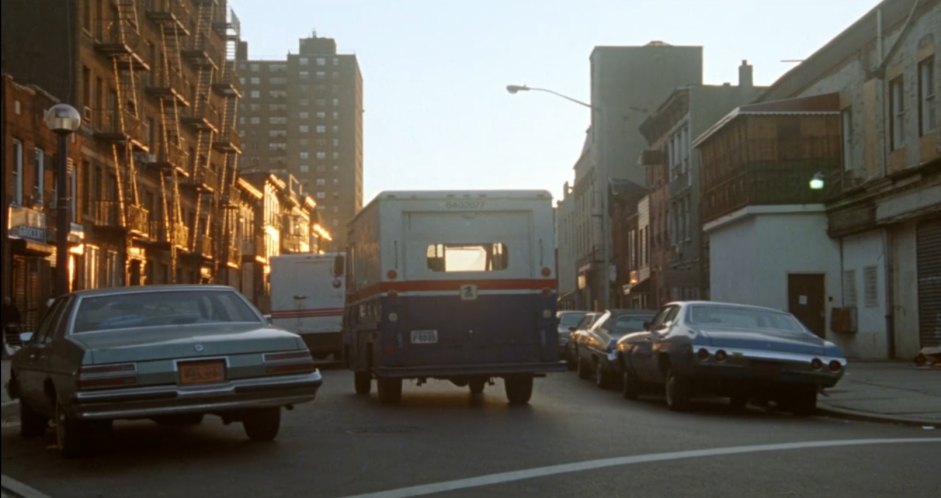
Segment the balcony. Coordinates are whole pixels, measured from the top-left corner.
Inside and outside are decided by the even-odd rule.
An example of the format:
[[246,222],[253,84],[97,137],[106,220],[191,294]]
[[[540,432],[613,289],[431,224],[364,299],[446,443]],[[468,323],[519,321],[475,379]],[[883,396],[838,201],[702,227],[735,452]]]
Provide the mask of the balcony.
[[188,7],[188,2],[181,0],[145,0],[145,14],[147,18],[159,26],[162,25],[170,25],[174,26],[179,36],[188,36],[189,32],[184,21],[192,15]]
[[157,153],[149,157],[145,163],[149,166],[156,168],[171,171],[174,167],[180,173],[187,177],[190,176],[187,167],[189,163],[189,156],[185,149],[177,145],[171,143],[166,146],[158,146]]
[[263,258],[266,256],[265,245],[265,238],[262,236],[257,236],[250,238],[240,238],[239,243],[239,252],[243,258],[253,259],[258,257]]
[[183,223],[174,223],[170,225],[173,237],[173,244],[179,248],[186,250],[189,250],[189,227]]
[[142,206],[131,204],[127,206],[126,217],[127,229],[131,234],[143,237],[148,237],[150,228],[148,219],[149,215],[149,211]]
[[98,19],[95,35],[94,47],[97,52],[107,57],[118,59],[120,68],[125,70],[130,69],[146,71],[150,69],[149,65],[144,61],[143,54],[139,53],[137,49],[146,46],[138,30],[138,26],[128,20],[112,17],[108,18]]
[[292,234],[282,234],[282,245],[285,251],[294,253],[301,252],[306,252],[309,247],[309,241],[306,235]]
[[754,161],[717,181],[703,192],[703,221],[710,221],[750,205],[812,204],[825,202],[823,191],[809,189],[808,182],[817,171],[829,172],[839,164],[828,164],[824,161],[798,161],[792,162],[770,161],[766,162]]
[[241,255],[239,251],[239,247],[233,244],[229,244],[226,249],[226,264],[231,267],[238,268],[240,264],[241,260]]
[[26,239],[43,243],[47,241],[47,227],[45,214],[42,210],[19,206],[9,206],[8,219],[9,236],[15,238]]
[[226,60],[223,64],[222,71],[217,76],[216,80],[213,84],[213,90],[219,95],[225,97],[241,97],[238,87],[239,83],[235,60]]
[[145,87],[147,94],[161,99],[165,99],[169,101],[176,100],[178,104],[184,107],[189,107],[189,102],[185,96],[186,84],[181,73],[172,69],[164,69],[162,68],[150,74]]
[[223,204],[224,208],[229,209],[237,209],[239,205],[241,194],[241,192],[235,188],[230,186],[228,189],[228,191],[224,197]]
[[181,117],[181,122],[190,126],[198,131],[207,131],[218,132],[217,124],[220,122],[220,116],[218,110],[213,106],[205,104],[205,97],[197,97],[197,104],[189,108],[189,112],[183,113]]
[[137,117],[127,106],[112,106],[107,108],[97,109],[93,114],[92,126],[95,138],[110,142],[122,143],[130,141],[140,144],[146,144],[149,138],[149,125],[143,120]]
[[169,244],[169,240],[167,234],[164,223],[161,221],[152,220],[148,222],[148,232],[151,242],[162,244]]
[[218,151],[228,153],[242,154],[239,131],[233,127],[229,128],[225,128],[219,133],[214,136],[213,147]]
[[213,259],[213,240],[211,236],[203,234],[201,234],[197,237],[196,244],[196,253],[206,259]]
[[219,178],[218,173],[205,166],[196,166],[191,177],[187,184],[194,187],[198,190],[209,192],[215,192],[219,187]]
[[85,216],[91,223],[94,227],[115,229],[120,228],[118,217],[118,205],[117,201],[111,200],[95,200],[90,202],[87,210]]

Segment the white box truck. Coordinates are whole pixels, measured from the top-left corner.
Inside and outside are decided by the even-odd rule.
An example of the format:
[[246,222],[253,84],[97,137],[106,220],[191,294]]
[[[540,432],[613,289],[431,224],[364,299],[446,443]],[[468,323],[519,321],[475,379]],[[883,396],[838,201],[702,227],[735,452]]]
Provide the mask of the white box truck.
[[346,294],[345,269],[345,255],[341,253],[301,253],[275,256],[270,259],[271,320],[273,325],[299,334],[308,346],[313,357],[323,359],[333,354],[335,360],[339,360],[342,353],[342,328]]
[[547,191],[517,190],[481,190],[473,191],[383,191],[350,222],[348,234],[347,307],[344,330],[344,344],[348,366],[353,372],[356,393],[369,394],[373,377],[377,380],[378,395],[381,402],[393,403],[400,400],[403,379],[417,379],[419,385],[429,379],[445,379],[478,394],[496,378],[503,378],[507,398],[512,405],[529,403],[534,377],[566,369],[559,356],[556,320],[556,285],[552,199]]

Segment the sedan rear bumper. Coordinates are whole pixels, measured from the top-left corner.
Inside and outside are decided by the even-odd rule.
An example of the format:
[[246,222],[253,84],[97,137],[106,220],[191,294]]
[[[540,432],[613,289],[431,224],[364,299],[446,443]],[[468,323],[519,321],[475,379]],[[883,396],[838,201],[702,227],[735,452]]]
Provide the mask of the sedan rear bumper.
[[71,416],[81,420],[141,418],[188,413],[213,413],[265,407],[292,405],[314,400],[323,380],[319,370],[308,374],[261,377],[231,380],[221,383],[188,386],[170,385],[150,386],[76,392],[71,398],[68,409]]

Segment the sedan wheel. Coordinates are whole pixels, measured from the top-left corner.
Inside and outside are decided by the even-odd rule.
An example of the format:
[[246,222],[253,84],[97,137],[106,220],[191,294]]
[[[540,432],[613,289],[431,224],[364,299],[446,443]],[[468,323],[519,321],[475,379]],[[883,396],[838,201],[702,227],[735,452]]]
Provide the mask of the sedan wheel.
[[587,379],[591,377],[592,371],[589,364],[584,360],[580,357],[577,357],[576,364],[577,376],[581,379]]
[[688,378],[678,375],[672,368],[668,371],[665,386],[665,396],[667,405],[671,410],[678,411],[686,411],[690,408],[691,386]]
[[86,428],[82,422],[72,419],[67,413],[59,400],[56,398],[55,409],[56,441],[59,448],[64,456],[68,458],[79,456],[85,453],[87,446],[87,439]]
[[362,395],[369,394],[371,387],[371,376],[369,372],[361,371],[355,371],[354,374],[354,387],[356,393]]
[[252,441],[271,441],[277,436],[280,426],[280,417],[281,411],[280,407],[268,407],[250,410],[245,413],[242,421],[245,432]]
[[605,370],[602,362],[603,361],[599,360],[595,362],[595,380],[596,386],[603,389],[608,389],[611,385],[611,381],[610,377]]
[[34,410],[21,398],[19,403],[20,425],[20,435],[28,438],[42,436],[45,432],[48,425],[48,418],[43,416]]
[[640,391],[640,384],[635,374],[626,366],[624,366],[624,372],[622,382],[622,394],[625,399],[630,400],[635,400],[638,398]]

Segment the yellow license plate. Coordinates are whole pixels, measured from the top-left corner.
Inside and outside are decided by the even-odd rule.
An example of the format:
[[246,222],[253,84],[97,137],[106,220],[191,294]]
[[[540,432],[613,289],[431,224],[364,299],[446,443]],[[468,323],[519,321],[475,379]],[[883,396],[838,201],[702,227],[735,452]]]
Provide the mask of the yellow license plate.
[[224,361],[220,360],[214,360],[210,361],[188,362],[179,364],[180,384],[199,384],[221,382],[225,380],[225,370]]

